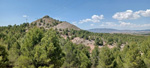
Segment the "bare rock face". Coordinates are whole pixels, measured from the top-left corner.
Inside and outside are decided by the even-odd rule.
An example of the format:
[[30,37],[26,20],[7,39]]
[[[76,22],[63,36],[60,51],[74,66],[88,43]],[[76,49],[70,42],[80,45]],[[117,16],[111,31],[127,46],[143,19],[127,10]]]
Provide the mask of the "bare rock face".
[[77,37],[75,38],[72,40],[70,40],[74,43],[78,44],[82,44],[86,46],[90,47],[90,53],[92,53],[93,48],[94,50],[95,45],[94,44],[95,42],[94,41],[86,40],[82,38]]
[[67,22],[63,22],[59,24],[54,27],[54,28],[61,29],[68,29],[66,28],[70,29],[79,30],[81,29],[79,28],[74,25]]

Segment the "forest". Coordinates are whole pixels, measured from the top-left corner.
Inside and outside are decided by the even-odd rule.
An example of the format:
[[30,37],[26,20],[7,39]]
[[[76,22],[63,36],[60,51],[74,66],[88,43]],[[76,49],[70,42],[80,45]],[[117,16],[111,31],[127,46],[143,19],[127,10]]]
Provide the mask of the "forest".
[[[34,26],[31,27],[29,23],[22,23],[24,24],[16,25],[12,25],[4,26],[0,27],[0,68],[149,68],[150,66],[150,36],[139,35],[121,34],[113,33],[115,34],[103,33],[94,33],[84,30],[63,29],[47,29],[40,27],[41,28]],[[95,44],[94,43],[94,48],[91,53],[90,51],[90,47],[88,47],[82,44],[75,44],[70,41],[76,37],[83,38],[83,39],[88,40],[94,40]],[[116,47],[110,48],[106,45],[116,45]],[[64,35],[68,37],[65,39],[60,35]],[[105,45],[104,43],[105,40]]]

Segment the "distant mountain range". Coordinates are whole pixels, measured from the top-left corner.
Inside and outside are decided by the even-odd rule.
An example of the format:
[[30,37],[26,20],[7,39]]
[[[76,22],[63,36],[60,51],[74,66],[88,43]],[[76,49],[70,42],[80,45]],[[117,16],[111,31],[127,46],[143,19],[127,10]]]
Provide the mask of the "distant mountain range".
[[96,33],[121,33],[134,34],[145,34],[150,33],[150,29],[140,30],[120,30],[108,28],[96,28],[92,29],[89,29],[88,31]]

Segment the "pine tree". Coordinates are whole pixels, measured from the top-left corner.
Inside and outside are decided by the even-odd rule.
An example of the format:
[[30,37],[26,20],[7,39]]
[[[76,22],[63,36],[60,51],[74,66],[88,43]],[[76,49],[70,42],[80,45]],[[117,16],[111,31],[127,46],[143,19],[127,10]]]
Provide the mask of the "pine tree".
[[92,58],[91,56],[92,60],[91,58],[92,64],[92,68],[96,68],[97,67],[99,63],[98,64],[99,58],[99,49],[97,45],[92,52]]
[[8,55],[5,47],[1,45],[0,46],[0,67],[5,68],[7,68],[8,62]]

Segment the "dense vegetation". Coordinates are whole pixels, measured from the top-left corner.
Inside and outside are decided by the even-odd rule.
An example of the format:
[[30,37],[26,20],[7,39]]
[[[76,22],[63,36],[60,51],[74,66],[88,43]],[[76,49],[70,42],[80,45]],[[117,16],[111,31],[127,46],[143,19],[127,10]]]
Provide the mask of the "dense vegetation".
[[[56,30],[51,29],[47,29],[35,27],[31,26],[30,28],[29,23],[23,23],[25,24],[11,26],[11,25],[3,27],[0,27],[0,68],[149,68],[150,66],[150,36],[140,36],[125,34],[118,34],[98,33],[93,33],[83,30],[78,30],[80,31],[75,30],[71,30],[65,29],[67,30],[55,29]],[[84,39],[87,40],[94,40],[95,42],[95,47],[93,51],[91,53],[89,52],[90,48],[82,44],[76,44],[71,42],[70,40],[74,38],[79,37]],[[112,48],[107,47],[107,45],[111,45],[112,46],[116,45],[116,47]],[[66,35],[68,39],[65,39],[60,35]],[[99,48],[99,46],[103,46],[102,48]],[[106,44],[104,45],[104,41]],[[126,45],[123,47],[121,46]]]

